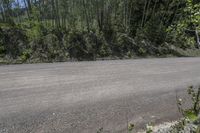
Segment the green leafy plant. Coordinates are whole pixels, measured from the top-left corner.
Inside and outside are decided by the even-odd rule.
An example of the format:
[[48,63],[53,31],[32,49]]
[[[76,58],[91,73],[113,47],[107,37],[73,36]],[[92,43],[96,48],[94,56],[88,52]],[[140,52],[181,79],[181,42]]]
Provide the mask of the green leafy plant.
[[128,131],[131,132],[134,130],[135,126],[134,124],[130,123],[128,125]]
[[103,133],[103,128],[102,127],[98,129],[97,133]]
[[191,98],[192,103],[192,107],[191,107],[188,109],[183,109],[182,104],[182,99],[178,98],[177,100],[177,104],[179,112],[186,118],[187,118],[192,121],[194,121],[198,119],[198,117],[200,110],[200,87],[197,89],[192,86],[191,85],[188,89],[188,93]]
[[[168,38],[169,36],[171,37],[167,39],[171,40],[173,43],[177,43],[174,45],[177,45],[182,48],[186,49],[187,48],[193,48],[195,47],[197,43],[195,39],[196,38],[195,33],[195,32],[198,32],[200,29],[200,4],[199,2],[195,2],[195,0],[184,0],[184,1],[186,5],[182,12],[182,14],[178,22],[177,20],[174,24],[170,25],[166,31],[168,32]],[[197,47],[199,47],[198,45]],[[197,34],[199,33],[196,33]]]
[[153,127],[152,123],[150,123],[146,125],[146,133],[152,133],[153,131]]

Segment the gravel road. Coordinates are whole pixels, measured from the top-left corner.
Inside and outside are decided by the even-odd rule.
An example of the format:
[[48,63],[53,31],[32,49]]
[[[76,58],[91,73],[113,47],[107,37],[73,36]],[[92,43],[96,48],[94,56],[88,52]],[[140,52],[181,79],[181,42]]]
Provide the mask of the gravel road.
[[179,96],[185,96],[185,89],[190,85],[200,85],[200,58],[163,58],[161,59],[149,59],[127,60],[102,61],[90,62],[71,62],[63,63],[41,64],[8,65],[0,66],[0,133],[96,133],[98,129],[103,128],[105,133],[121,133],[126,131],[127,123],[136,123],[137,128],[143,128],[144,123],[151,122],[160,123],[167,121],[175,120],[180,117],[176,107],[176,90]]

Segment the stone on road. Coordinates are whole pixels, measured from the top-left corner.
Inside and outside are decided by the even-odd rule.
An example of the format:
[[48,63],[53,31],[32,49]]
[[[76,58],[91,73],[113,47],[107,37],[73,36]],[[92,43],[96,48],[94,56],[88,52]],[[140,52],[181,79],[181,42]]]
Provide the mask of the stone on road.
[[180,117],[176,105],[176,91],[180,96],[184,96],[185,89],[190,85],[200,85],[200,58],[164,58],[162,59],[121,60],[107,61],[85,62],[71,62],[63,63],[41,64],[8,65],[0,66],[0,133],[96,133],[98,129],[103,128],[104,132],[119,133],[126,131],[127,127],[127,123],[135,123],[138,128],[142,128],[144,124],[149,122],[162,123],[160,122],[175,120]]

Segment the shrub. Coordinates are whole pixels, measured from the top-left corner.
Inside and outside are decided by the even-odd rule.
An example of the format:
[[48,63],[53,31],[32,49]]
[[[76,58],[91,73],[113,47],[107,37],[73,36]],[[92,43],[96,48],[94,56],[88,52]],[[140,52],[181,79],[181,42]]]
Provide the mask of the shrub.
[[21,56],[20,57],[22,61],[22,62],[26,62],[29,58],[30,59],[32,51],[31,49],[27,49],[23,51]]
[[111,55],[112,53],[111,49],[103,34],[104,33],[99,32],[101,33],[96,33],[96,38],[95,42],[96,40],[96,45],[97,57],[107,57]]
[[5,53],[6,54],[12,58],[16,59],[19,55],[20,56],[24,49],[26,49],[27,45],[27,37],[22,29],[21,29],[17,27],[13,27],[7,26],[9,27],[3,27],[1,28],[0,39],[1,52]]
[[114,47],[114,51],[116,55],[121,56],[127,55],[131,56],[138,48],[136,43],[135,40],[126,34],[122,33],[118,33],[117,35],[117,39],[115,44]]
[[71,59],[76,58],[74,59],[81,60],[95,60],[97,56],[98,57],[104,57],[110,55],[110,51],[109,47],[102,34],[98,34],[92,31],[91,32],[75,30],[71,30],[68,34],[69,35],[65,35],[64,40],[64,45],[66,48],[68,52]]

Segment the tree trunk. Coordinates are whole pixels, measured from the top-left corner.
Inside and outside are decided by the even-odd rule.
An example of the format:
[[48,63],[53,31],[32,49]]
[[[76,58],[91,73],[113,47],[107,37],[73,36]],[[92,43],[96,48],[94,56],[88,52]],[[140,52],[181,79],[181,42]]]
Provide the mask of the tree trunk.
[[27,0],[28,8],[28,9],[31,14],[32,10],[31,1],[29,0]]
[[89,17],[88,18],[87,8],[86,10],[87,7],[85,1],[86,0],[82,0],[82,2],[84,10],[84,14],[86,21],[88,33],[90,30]]
[[142,28],[143,26],[146,13],[146,7],[148,3],[148,0],[145,0],[145,5],[144,6],[142,19],[141,26]]
[[196,35],[198,48],[200,48],[200,39],[198,30],[197,27],[195,31]]
[[2,22],[5,22],[5,18],[3,9],[1,5],[0,6],[0,10],[2,18]]
[[56,18],[56,23],[58,24],[56,24],[59,29],[61,27],[60,20],[60,16],[59,5],[59,1],[57,0],[55,0],[55,4]]
[[52,8],[51,13],[52,25],[54,28],[56,21],[55,23],[56,19],[55,21],[56,17],[56,12],[54,0],[51,0],[51,6]]
[[27,13],[28,19],[30,19],[30,15],[27,5],[26,0],[22,1],[24,2],[24,5]]

